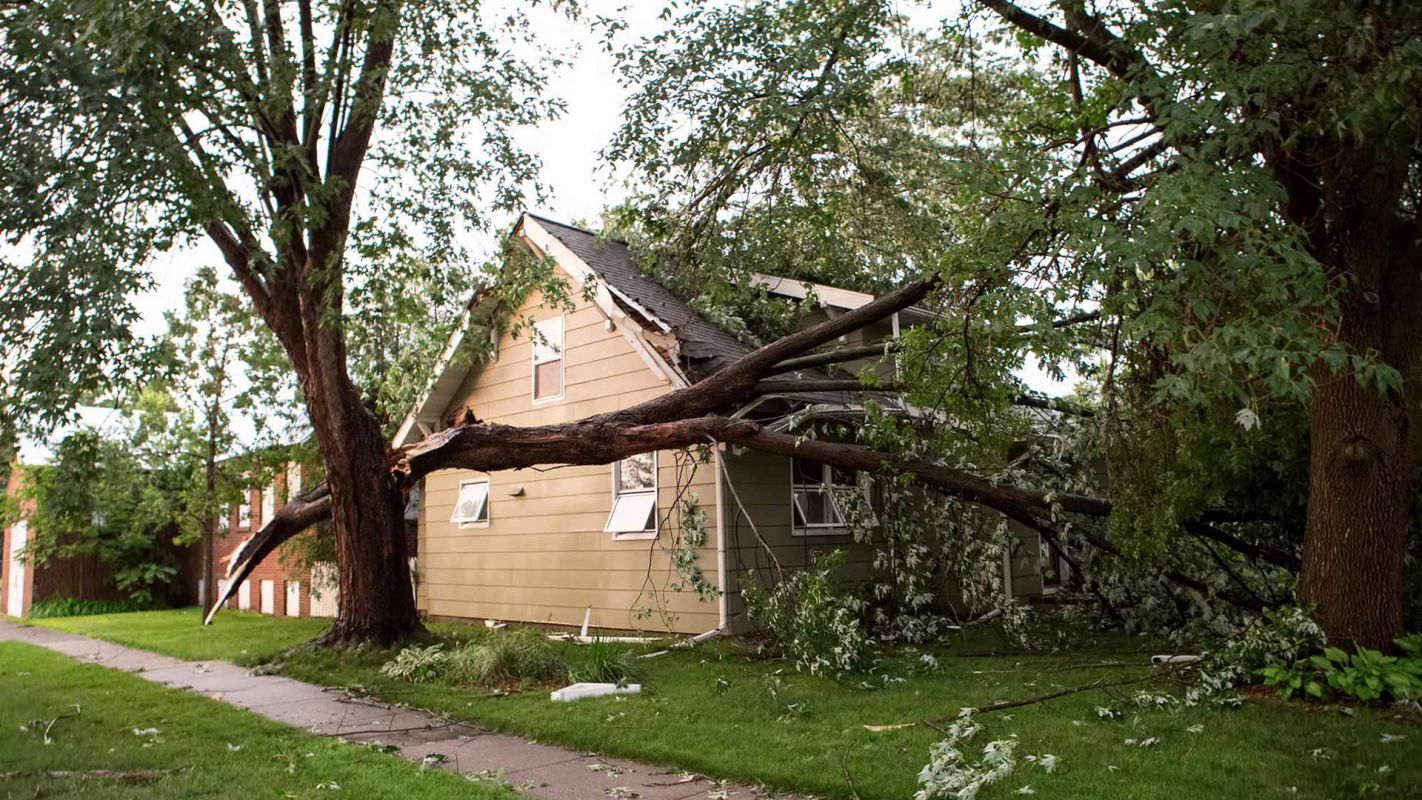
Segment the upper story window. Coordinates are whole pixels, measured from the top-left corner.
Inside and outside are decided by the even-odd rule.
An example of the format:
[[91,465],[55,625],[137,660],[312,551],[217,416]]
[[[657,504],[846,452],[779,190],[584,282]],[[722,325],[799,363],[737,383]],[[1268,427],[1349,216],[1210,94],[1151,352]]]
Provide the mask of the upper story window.
[[561,315],[535,324],[535,332],[532,344],[532,375],[533,387],[532,396],[534,400],[548,400],[563,397],[563,378],[564,320]]
[[792,477],[792,512],[794,529],[802,533],[846,528],[847,509],[843,507],[846,500],[856,494],[865,495],[865,490],[857,473],[802,459],[794,459]]
[[250,491],[244,488],[241,501],[238,507],[237,524],[237,529],[247,529],[251,527],[252,521],[252,506],[251,502]]
[[302,486],[302,469],[300,464],[293,463],[288,466],[286,477],[286,498],[288,503],[294,498],[301,494]]
[[459,492],[450,521],[464,527],[471,527],[487,525],[489,521],[489,492],[490,484],[487,478],[460,481]]
[[615,534],[620,538],[645,538],[646,534],[656,535],[656,453],[644,453],[616,462],[613,466],[613,505],[604,530]]
[[261,497],[261,516],[260,520],[261,524],[265,525],[269,523],[275,515],[276,505],[276,493],[274,485],[269,485],[263,489]]

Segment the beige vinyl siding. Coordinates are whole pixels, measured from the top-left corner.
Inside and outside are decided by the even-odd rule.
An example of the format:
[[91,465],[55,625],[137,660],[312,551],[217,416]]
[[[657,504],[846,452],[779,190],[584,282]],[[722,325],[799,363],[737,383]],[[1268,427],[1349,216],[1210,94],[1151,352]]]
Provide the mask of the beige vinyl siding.
[[[715,491],[713,464],[678,467],[676,452],[660,452],[658,456],[658,539],[619,539],[603,531],[613,501],[612,465],[576,466],[490,473],[488,525],[464,527],[449,522],[461,480],[487,476],[466,471],[442,471],[426,477],[420,523],[418,608],[432,616],[581,626],[585,609],[591,605],[594,628],[700,633],[719,623],[717,600],[700,601],[693,591],[670,591],[678,579],[663,548],[676,540],[678,486],[697,493],[706,516],[707,542],[697,555],[707,580],[716,584]],[[558,423],[628,407],[670,391],[670,383],[657,377],[620,330],[607,330],[605,316],[575,290],[578,301],[574,312],[544,307],[536,293],[525,302],[518,315],[541,321],[564,313],[564,390],[562,399],[532,402],[532,354],[529,334],[501,336],[495,360],[474,368],[443,418],[466,406],[484,421],[523,426]]]
[[[792,529],[790,459],[747,449],[737,453],[732,449],[725,453],[726,470],[735,488],[734,496],[728,487],[724,488],[728,618],[732,630],[743,631],[751,627],[745,616],[740,590],[743,582],[758,581],[763,585],[775,580],[776,564],[787,571],[805,566],[814,553],[839,549],[846,553],[846,565],[841,576],[851,580],[868,578],[874,554],[869,546],[859,543],[848,533],[796,535]],[[753,529],[748,519],[756,522]]]

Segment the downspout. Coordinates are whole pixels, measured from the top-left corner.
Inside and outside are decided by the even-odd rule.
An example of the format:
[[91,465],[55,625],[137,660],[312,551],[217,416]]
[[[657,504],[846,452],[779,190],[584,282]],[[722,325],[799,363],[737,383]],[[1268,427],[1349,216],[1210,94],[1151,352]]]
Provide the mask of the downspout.
[[714,448],[713,457],[715,465],[716,542],[718,581],[718,629],[728,633],[728,590],[727,557],[725,533],[725,507],[723,493],[723,483],[727,474],[722,461],[722,445],[716,444]]

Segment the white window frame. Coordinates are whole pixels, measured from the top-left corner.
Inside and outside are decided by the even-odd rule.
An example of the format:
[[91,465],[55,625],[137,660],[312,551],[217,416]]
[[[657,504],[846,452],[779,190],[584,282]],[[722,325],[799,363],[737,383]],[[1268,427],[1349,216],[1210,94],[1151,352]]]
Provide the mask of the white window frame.
[[[626,491],[621,490],[619,475],[620,461],[610,464],[612,497],[612,504],[603,531],[612,534],[614,541],[631,540],[650,540],[658,537],[660,524],[659,503],[659,459],[655,451],[648,454],[652,459],[652,488]],[[620,532],[612,529],[612,524],[618,510],[619,504],[625,498],[650,496],[653,500],[650,514],[653,526],[649,530]]]
[[267,615],[275,616],[275,581],[272,579],[262,579],[259,584],[259,613]]
[[[566,394],[566,329],[564,316],[561,315],[534,323],[533,330],[530,364],[530,392],[531,402],[536,405],[563,400]],[[551,358],[538,359],[539,340],[551,340],[552,338],[544,334],[545,327],[551,327],[552,322],[557,324],[557,361],[559,365],[559,394],[542,397],[537,397],[537,367],[542,364],[556,360]]]
[[294,462],[288,465],[286,480],[286,494],[288,503],[300,494],[302,486],[302,482],[301,465]]
[[459,488],[455,500],[455,509],[457,510],[459,502],[459,496],[463,494],[464,488],[470,485],[483,484],[485,488],[485,496],[482,510],[484,518],[472,520],[460,520],[451,515],[450,522],[457,524],[459,528],[487,528],[490,524],[491,516],[491,480],[487,477],[462,480],[459,483]]
[[251,494],[250,489],[244,488],[241,502],[239,503],[237,511],[237,530],[250,530],[252,526],[252,513]]
[[261,511],[260,524],[265,525],[269,523],[275,515],[276,511],[276,493],[274,484],[270,484],[262,489],[261,498]]
[[[817,536],[844,535],[853,533],[845,522],[843,512],[838,508],[833,489],[838,488],[850,488],[849,484],[833,484],[833,469],[830,465],[821,463],[822,477],[819,492],[828,494],[831,510],[839,520],[833,522],[797,524],[796,519],[797,491],[805,489],[806,485],[799,483],[795,462],[801,460],[807,463],[817,463],[808,459],[795,459],[789,458],[791,531],[793,536]],[[853,486],[866,494],[866,500],[869,496],[868,488],[861,480]],[[800,514],[801,518],[806,518],[804,514]]]
[[[296,580],[286,580],[284,583],[285,598],[284,603],[284,616],[291,617],[301,617],[300,599],[301,597],[300,586],[300,581]],[[295,600],[294,606],[292,600]]]

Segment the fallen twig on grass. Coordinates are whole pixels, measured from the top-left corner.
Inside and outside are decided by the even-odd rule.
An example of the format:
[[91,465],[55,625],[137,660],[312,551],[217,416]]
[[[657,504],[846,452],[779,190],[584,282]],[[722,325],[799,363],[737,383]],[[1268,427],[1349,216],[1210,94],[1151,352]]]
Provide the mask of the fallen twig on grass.
[[128,783],[154,781],[173,773],[177,770],[165,769],[157,770],[120,771],[104,769],[94,770],[40,770],[0,772],[0,780],[13,780],[37,777],[58,780],[111,780]]
[[[51,732],[57,722],[62,719],[70,717],[77,717],[81,712],[80,704],[75,703],[73,713],[62,713],[44,724],[44,728],[42,734],[43,741],[46,746],[53,743]],[[21,727],[23,731],[31,732],[44,722],[41,718]]]
[[855,800],[861,800],[860,796],[857,791],[848,765],[848,761],[851,745],[846,745],[845,749],[842,756],[842,769],[844,778],[851,797]]
[[1042,703],[1075,693],[1097,689],[1103,689],[1155,680],[1161,677],[1155,674],[1138,678],[1108,682],[1104,678],[1081,686],[1068,687],[1043,694],[1016,700],[1002,701],[978,707],[965,707],[958,715],[941,717],[934,719],[887,725],[863,725],[864,729],[873,732],[900,730],[921,726],[936,728],[938,724],[950,722],[966,714],[979,715],[1014,708]]
[[704,775],[697,773],[689,773],[682,776],[676,780],[672,781],[654,782],[643,783],[642,785],[647,788],[666,787],[671,787],[683,785],[700,781],[710,781],[711,779]]

